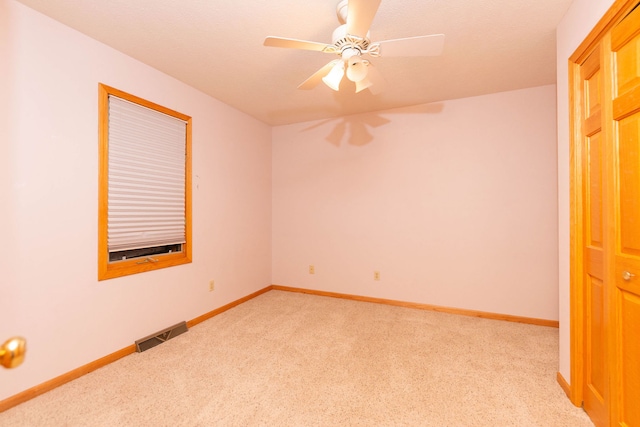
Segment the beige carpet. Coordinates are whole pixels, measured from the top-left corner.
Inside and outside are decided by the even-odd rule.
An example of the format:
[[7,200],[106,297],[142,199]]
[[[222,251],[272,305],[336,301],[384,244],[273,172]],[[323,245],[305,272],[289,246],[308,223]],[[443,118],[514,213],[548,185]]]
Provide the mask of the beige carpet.
[[593,426],[583,411],[571,405],[556,381],[558,329],[278,291],[271,291],[194,327],[187,333],[143,353],[137,353],[0,414],[1,426],[493,426]]

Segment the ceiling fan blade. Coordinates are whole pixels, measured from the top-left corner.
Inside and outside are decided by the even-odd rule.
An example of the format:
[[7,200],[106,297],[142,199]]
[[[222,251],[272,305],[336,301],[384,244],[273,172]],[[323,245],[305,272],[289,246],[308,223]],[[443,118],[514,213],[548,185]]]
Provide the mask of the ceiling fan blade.
[[264,42],[264,46],[275,47],[298,49],[316,51],[324,51],[328,49],[332,49],[334,46],[322,43],[310,41],[287,38],[268,36]]
[[374,64],[369,63],[367,75],[367,79],[369,80],[371,84],[368,88],[373,95],[377,95],[383,91],[386,84],[386,81],[380,72],[372,65]]
[[342,60],[338,59],[330,62],[317,71],[302,83],[298,87],[298,89],[307,90],[311,89],[318,85],[326,75],[330,72],[334,65]]
[[346,23],[347,27],[347,33],[353,35],[365,38],[380,4],[381,0],[348,0],[348,7]]
[[435,34],[433,35],[421,36],[389,40],[378,42],[380,46],[380,56],[388,57],[399,56],[437,56],[441,54],[443,50],[445,37],[444,34]]

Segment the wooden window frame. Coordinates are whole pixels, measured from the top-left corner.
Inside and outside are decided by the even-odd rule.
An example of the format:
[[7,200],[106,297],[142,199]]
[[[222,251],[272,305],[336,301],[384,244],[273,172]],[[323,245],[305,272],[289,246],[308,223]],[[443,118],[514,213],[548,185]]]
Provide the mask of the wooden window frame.
[[[99,149],[98,230],[98,280],[102,280],[151,271],[192,262],[192,222],[191,213],[192,209],[191,170],[192,157],[191,152],[192,128],[191,117],[122,91],[106,85],[99,83],[98,109]],[[109,140],[108,130],[109,120],[109,98],[110,94],[128,101],[183,120],[186,124],[186,131],[185,188],[185,241],[181,252],[153,255],[153,260],[137,259],[109,262],[108,239],[108,172],[109,160],[108,156]]]

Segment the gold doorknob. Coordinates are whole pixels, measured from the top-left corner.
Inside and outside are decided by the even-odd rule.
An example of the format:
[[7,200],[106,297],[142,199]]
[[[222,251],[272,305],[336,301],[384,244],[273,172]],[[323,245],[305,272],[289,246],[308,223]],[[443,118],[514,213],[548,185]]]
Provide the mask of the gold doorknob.
[[635,274],[633,274],[628,271],[624,271],[622,275],[624,281],[630,281],[634,276],[635,278]]
[[14,368],[20,365],[24,359],[26,351],[26,340],[21,337],[13,337],[3,343],[0,349],[0,365],[6,368]]

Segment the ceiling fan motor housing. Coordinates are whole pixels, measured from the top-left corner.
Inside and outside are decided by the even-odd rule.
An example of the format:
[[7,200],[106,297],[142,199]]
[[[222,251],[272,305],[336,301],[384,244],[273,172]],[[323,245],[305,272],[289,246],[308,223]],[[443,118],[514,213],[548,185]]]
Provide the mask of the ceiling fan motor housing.
[[[342,56],[346,49],[356,49],[360,55],[361,54],[370,53],[369,50],[371,44],[369,38],[369,32],[366,38],[355,36],[347,33],[346,25],[343,24],[334,30],[332,37],[332,41],[333,45],[336,49],[336,53]],[[349,59],[345,58],[342,59]]]

